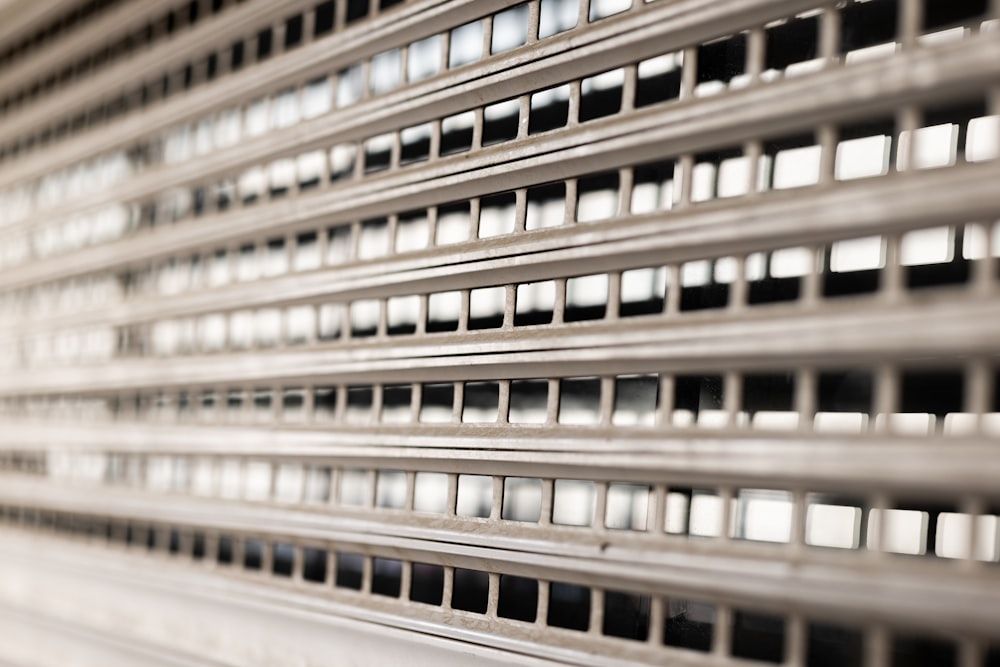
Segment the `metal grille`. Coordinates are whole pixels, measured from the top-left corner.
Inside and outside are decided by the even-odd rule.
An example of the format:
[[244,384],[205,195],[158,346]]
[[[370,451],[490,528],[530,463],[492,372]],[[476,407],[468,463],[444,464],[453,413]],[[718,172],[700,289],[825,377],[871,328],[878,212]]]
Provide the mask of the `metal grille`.
[[555,0],[111,1],[36,3],[9,0],[0,7],[0,615],[18,634],[0,657],[29,664],[246,664],[511,663],[994,667],[1000,664],[1000,293],[1000,2],[985,0]]

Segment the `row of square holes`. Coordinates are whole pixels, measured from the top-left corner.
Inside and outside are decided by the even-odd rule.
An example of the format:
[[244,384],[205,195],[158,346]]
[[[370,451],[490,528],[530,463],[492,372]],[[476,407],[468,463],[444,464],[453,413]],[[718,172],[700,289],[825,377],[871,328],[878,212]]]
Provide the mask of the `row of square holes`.
[[[224,205],[235,196],[237,188],[245,202],[253,201],[264,195],[265,183],[269,180],[274,181],[269,189],[272,196],[286,192],[296,183],[296,171],[300,172],[298,179],[300,186],[310,186],[320,182],[319,172],[323,171],[327,156],[321,152],[304,154],[297,160],[282,159],[276,162],[269,168],[270,180],[265,169],[257,168],[245,172],[238,183],[220,186],[218,205]],[[636,106],[661,100],[675,98],[679,91],[680,79],[679,66],[682,61],[679,53],[659,57],[639,65]],[[597,117],[618,111],[621,107],[621,80],[624,70],[615,70],[583,81],[584,96],[581,103],[581,120]],[[352,152],[358,150],[353,145],[337,146],[331,151],[329,165],[333,180],[356,173],[359,168],[363,172],[380,169],[389,166],[388,157],[395,149],[390,149],[394,134],[372,140],[382,148],[365,151],[364,166],[352,156]],[[517,135],[518,104],[516,99],[487,107],[485,117],[487,122],[484,128],[483,143],[513,138]],[[445,120],[442,127],[445,132],[442,145],[445,153],[451,150],[466,150],[472,147],[472,111]],[[187,191],[171,194],[158,205],[166,209],[166,219],[176,219],[190,213],[196,214],[204,208],[206,195],[202,189],[196,188],[192,194]],[[418,160],[429,156],[430,128],[425,125],[403,130],[399,136],[403,138],[402,159],[408,162],[415,155]],[[703,67],[716,68],[725,73],[732,68],[725,63],[725,53],[732,49],[728,47],[720,49],[719,44],[726,45],[725,41],[702,46],[698,77],[699,81],[716,81],[711,71],[702,72]],[[530,106],[534,114],[537,100],[539,117],[553,115],[546,110],[556,110],[556,116],[560,113],[552,104],[556,104],[564,116],[568,105],[568,88],[565,86],[535,94]],[[298,105],[294,93],[283,93],[276,97],[275,113],[273,121],[277,127],[299,119]],[[538,122],[528,122],[528,133],[566,125],[568,118],[561,121],[549,119]],[[795,182],[783,187],[796,187],[806,183],[797,181],[812,172],[813,167],[785,170]],[[805,148],[811,149],[817,147],[800,147],[804,150],[786,152],[786,158],[809,162],[814,155],[806,155]],[[327,81],[319,81],[320,88],[311,96],[325,98],[319,111],[328,108],[330,92],[323,92],[323,86],[329,87]],[[527,14],[526,6],[521,5],[496,16],[499,20],[501,16]],[[42,238],[49,238],[53,244],[60,245],[68,242],[58,240],[79,235],[50,234]],[[587,100],[592,97],[605,110],[589,113]],[[156,205],[151,203],[143,215],[153,221],[157,220]],[[449,125],[454,125],[456,144],[449,149],[450,141],[446,141]],[[338,93],[338,104],[357,98],[357,94]],[[814,28],[818,31],[818,18],[814,15],[793,21],[792,26],[807,20],[817,24]],[[934,20],[939,23],[943,20],[953,21],[963,17],[951,16],[946,11],[944,16],[935,16]],[[316,86],[311,84],[303,89],[303,105],[312,106],[305,93]],[[406,148],[408,134],[412,140],[412,144],[417,152],[408,154]],[[182,128],[182,132],[178,137],[186,146],[188,141],[186,130]],[[772,26],[772,30],[785,30],[789,24],[779,23]],[[499,135],[492,137],[490,130],[491,125],[501,129]],[[608,106],[610,98],[616,96],[612,89],[616,89],[619,101]],[[653,78],[644,86],[643,70]],[[254,112],[262,111],[266,115],[267,107],[258,105]],[[263,125],[256,121],[252,124],[266,130],[266,117]],[[738,159],[729,159],[729,168],[737,165]],[[741,44],[740,50],[746,50],[745,40],[740,34]],[[363,80],[355,76],[343,78],[344,81]],[[92,224],[102,228],[106,226],[95,219]],[[189,148],[178,154],[179,159],[188,154]],[[708,181],[701,177],[702,185],[711,187]],[[852,177],[849,165],[844,177]],[[922,153],[918,151],[914,158],[919,161]],[[234,119],[238,122],[239,118],[231,115],[229,126]],[[858,149],[863,152],[867,147],[858,145]],[[726,196],[724,190],[720,190],[718,196]],[[706,170],[702,170],[705,177],[711,178]],[[763,166],[761,172],[769,171],[769,167]],[[776,187],[782,187],[780,179],[776,183]],[[992,126],[983,129],[988,134]],[[490,120],[493,116],[497,116],[494,123]],[[250,109],[248,108],[248,125],[250,118]],[[868,3],[874,5],[887,4],[883,3]],[[94,238],[103,238],[99,233]],[[838,164],[838,178],[841,171]],[[231,129],[225,134],[232,135]],[[695,200],[700,196],[696,191]],[[746,165],[737,166],[744,169]]]
[[[821,370],[801,385],[794,373],[776,371],[721,374],[660,374],[418,384],[360,385],[183,391],[178,393],[132,394],[108,397],[6,399],[0,402],[0,414],[97,418],[156,421],[195,418],[209,422],[315,424],[412,424],[416,423],[610,425],[618,427],[665,425],[707,428],[729,426],[781,430],[810,426],[819,433],[857,433],[872,429],[911,436],[942,433],[954,436],[975,433],[979,427],[987,433],[1000,432],[1000,377],[994,369],[980,368],[989,380],[982,396],[969,394],[969,374],[958,367],[901,368],[896,376],[898,398],[887,419],[875,406],[876,376],[872,370],[859,367],[846,370]],[[986,411],[981,418],[967,409],[971,398],[983,404]],[[740,399],[731,418],[727,406],[727,396],[731,391]],[[799,403],[814,405],[815,414],[805,418],[796,408]]]
[[[66,119],[31,136],[22,138],[6,149],[0,146],[0,161],[76,132],[83,131],[88,127],[159,99],[185,91],[203,79],[209,81],[215,79],[225,65],[229,71],[236,71],[250,61],[261,62],[280,50],[294,49],[309,38],[318,38],[333,31],[338,25],[336,12],[340,2],[328,0],[318,4],[311,10],[288,17],[274,25],[266,26],[245,40],[239,40],[199,60],[190,62],[176,71],[163,73],[160,77],[148,80],[124,92],[118,97]],[[190,2],[180,11],[168,12],[159,23],[152,22],[136,34],[124,39],[112,48],[101,51],[92,59],[83,58],[71,71],[74,76],[87,65],[100,66],[109,58],[139,46],[147,46],[164,32],[169,35],[185,19],[193,25],[200,13],[197,2]],[[398,4],[403,0],[346,0],[344,23],[350,24],[366,17],[371,12]],[[212,11],[216,13],[224,8],[224,2],[213,0]],[[304,34],[307,15],[313,26],[312,35]],[[49,88],[55,87],[56,81],[51,76]],[[40,84],[34,88],[40,92]]]
[[[485,238],[577,222],[593,222],[612,218],[622,213],[642,214],[674,208],[681,194],[676,184],[685,179],[690,181],[692,202],[745,195],[752,166],[739,147],[695,156],[688,175],[683,164],[668,160],[512,192],[508,192],[297,235],[294,239],[274,238],[259,248],[253,244],[239,247],[237,256],[220,249],[212,257],[212,271],[207,284],[222,284],[231,280],[252,280],[261,275],[278,275],[290,269],[304,270],[356,260],[366,260],[479,238]],[[936,111],[927,116],[931,124],[915,133],[919,148],[913,153],[914,166],[927,168],[954,165],[961,159],[976,161],[995,159],[1000,152],[1000,117],[986,115],[982,101],[961,107]],[[906,162],[911,141],[907,132],[895,133],[892,120],[842,130],[836,149],[835,178],[845,179],[883,175],[889,172],[890,144],[896,144],[897,162]],[[823,152],[813,137],[802,136],[766,142],[758,171],[760,189],[782,189],[817,184]],[[163,269],[165,292],[183,291],[185,282],[177,269],[191,263],[171,261]],[[326,248],[325,258],[318,250],[321,234]]]
[[[145,25],[129,34],[120,37],[112,43],[104,42],[91,52],[78,54],[72,62],[59,71],[51,71],[31,85],[6,95],[0,103],[0,117],[34,101],[39,97],[83,77],[92,75],[98,70],[129,57],[139,50],[146,48],[159,41],[167,39],[179,30],[193,26],[205,15],[219,13],[227,8],[225,0],[213,0],[209,3],[192,0],[184,0],[167,11],[148,20]],[[245,0],[233,0],[240,3]]]
[[[367,338],[544,325],[701,311],[736,306],[757,306],[819,297],[828,298],[874,294],[886,285],[883,272],[887,267],[887,238],[878,236],[833,242],[819,251],[800,246],[744,256],[685,262],[679,266],[638,268],[612,273],[494,287],[331,303],[208,314],[122,327],[118,355],[171,356]],[[1000,254],[1000,224],[988,231],[980,224],[953,227],[938,227],[904,233],[900,238],[898,260],[891,266],[904,268],[902,287],[912,289],[965,285],[973,279],[972,262]],[[61,363],[85,361],[84,343],[61,342],[56,338],[35,337],[26,355],[32,364],[44,364],[60,345],[70,352],[58,358]],[[159,274],[173,294],[193,283],[180,268]],[[250,281],[250,264],[239,262],[237,276]],[[110,354],[104,336],[94,340],[101,354]],[[218,255],[212,269],[227,261],[225,255]],[[140,285],[132,291],[133,299],[146,290]],[[985,279],[996,279],[995,270],[982,274]],[[810,280],[818,277],[814,292]],[[270,257],[285,257],[276,250]],[[742,281],[746,290],[733,287]]]
[[[84,481],[137,485],[154,490],[249,501],[323,505],[333,501],[342,508],[373,508],[535,524],[633,531],[704,538],[724,536],[757,542],[786,543],[793,541],[796,498],[790,492],[772,489],[722,489],[658,487],[643,484],[479,475],[345,468],[224,458],[111,455],[77,456],[52,461],[51,474]],[[899,503],[880,509],[863,500],[827,493],[806,493],[804,497],[804,543],[810,546],[843,549],[873,549],[893,553],[1000,562],[1000,507],[975,517],[943,502],[940,506]],[[657,502],[663,502],[661,525],[654,525]],[[448,499],[454,484],[454,501]],[[973,521],[976,534],[972,544]]]
[[[412,83],[428,78],[442,71],[442,35],[434,35],[408,46],[385,53],[341,71],[336,76],[312,80],[301,87],[301,91],[287,90],[249,104],[246,108],[221,112],[217,116],[179,127],[167,133],[161,148],[164,162],[178,162],[238,143],[242,134],[251,137],[294,124],[327,112],[334,106],[346,107],[367,96],[386,92],[402,83],[401,71],[385,76],[383,71],[391,61],[401,66],[401,53],[408,52],[407,80]],[[542,0],[540,11],[540,37],[544,38],[575,26],[579,0]],[[455,67],[476,60],[481,56],[469,52],[469,45],[482,46],[483,38],[472,33],[483,31],[483,20],[478,20],[450,32],[448,66]],[[79,181],[75,168],[47,175],[38,185],[39,208],[57,204],[80,189],[70,187]],[[509,42],[507,24],[526,29],[525,19],[529,6],[525,3],[492,17],[493,23],[500,31],[491,52],[495,54],[524,43],[503,45]],[[316,37],[326,33],[334,24],[334,2],[326,2],[317,7]],[[129,162],[132,166],[141,167],[155,151],[149,145],[131,152]],[[609,7],[608,0],[594,2],[592,18],[596,19],[625,9]],[[285,33],[298,35],[301,28],[301,17],[294,17],[286,22]],[[106,175],[103,161],[98,159],[87,174],[95,178]],[[10,219],[26,216],[28,208],[15,196],[10,203],[21,211]],[[357,10],[360,3],[352,2],[348,12],[350,22],[363,17]],[[168,197],[160,205],[173,210],[179,205]],[[10,194],[26,196],[29,191],[23,188],[15,193],[0,193],[0,197]],[[396,3],[382,0],[382,9]],[[369,70],[371,82],[366,86],[365,77]],[[0,210],[0,221],[4,220],[5,210]]]
[[[656,487],[630,483],[598,484],[590,481],[559,479],[549,482],[535,478],[418,472],[411,474],[397,470],[333,469],[323,466],[253,460],[96,454],[71,456],[52,461],[51,475],[83,481],[136,485],[155,490],[260,502],[327,504],[333,499],[340,507],[376,508],[442,514],[484,519],[706,537],[727,537],[760,542],[787,543],[792,540],[795,497],[790,492],[771,489],[718,490],[699,488]],[[901,504],[884,509],[872,508],[866,501],[823,493],[806,493],[804,539],[806,545],[844,549],[874,548],[894,553],[975,559],[995,562],[1000,560],[1000,527],[996,513],[976,516],[976,542],[971,547],[972,516],[944,503],[940,508]],[[660,492],[663,496],[662,526],[652,525]],[[451,484],[455,484],[454,506],[449,499]]]
[[[213,561],[219,566],[240,566],[248,572],[269,571],[276,581],[287,580],[311,587],[328,586],[347,594],[353,591],[517,622],[543,623],[550,629],[570,630],[700,652],[719,651],[734,657],[773,663],[787,661],[787,617],[680,597],[661,598],[644,594],[458,568],[363,554],[353,551],[329,551],[327,546],[299,546],[284,542],[222,534],[210,536],[198,530],[33,510],[19,507],[4,507],[0,515],[8,523],[118,544],[189,557],[195,561]],[[863,628],[810,621],[806,623],[805,666],[810,667],[853,667],[861,663],[866,639]],[[889,657],[892,667],[930,666],[958,667],[959,645],[934,635],[893,634]],[[1000,647],[987,646],[980,662],[973,663],[985,667],[1000,665]],[[728,631],[716,637],[717,623],[729,622]],[[492,624],[491,630],[503,633],[503,622]],[[655,605],[663,625],[654,625]],[[728,645],[714,646],[723,637],[728,637]],[[591,626],[595,618],[601,627]]]
[[[165,75],[154,83],[147,82],[140,89],[109,106],[108,114],[127,111],[134,96],[141,92],[137,103],[146,104],[161,91],[164,96],[185,90],[194,84],[199,72],[208,80],[214,79],[223,61],[228,62],[231,70],[240,69],[249,52],[259,61],[268,58],[274,50],[273,38],[276,28],[270,27],[262,30],[245,44],[241,41],[208,57],[202,62],[188,64],[178,72]],[[402,49],[394,49],[337,72],[336,106],[347,106],[368,95],[384,93],[402,84]],[[503,52],[527,42],[528,2],[491,17],[494,28],[489,47],[490,55]],[[454,68],[482,58],[484,20],[480,19],[450,31],[447,67]],[[408,46],[407,78],[412,83],[441,72],[442,35],[433,35]],[[579,0],[540,0],[538,36],[544,38],[576,27]],[[305,117],[330,109],[333,78],[310,81],[303,88],[303,110]],[[273,127],[282,127],[299,121],[298,101],[293,91],[274,95]],[[337,24],[337,1],[319,3],[310,13],[314,39],[331,32]],[[346,0],[345,23],[352,24],[378,9],[385,10],[402,0]],[[305,14],[297,14],[279,24],[285,51],[304,42]],[[169,134],[165,147],[167,161],[187,159],[192,146],[188,145],[188,127],[184,126]],[[267,98],[246,108],[246,130],[251,135],[267,130]],[[631,4],[631,0],[589,0],[591,21],[625,11]],[[225,146],[232,142],[234,128],[238,138],[240,115],[230,112],[220,115]],[[81,129],[89,123],[88,114],[38,135],[41,143],[72,128]],[[122,49],[108,47],[108,53],[120,51],[127,45],[148,45],[156,30],[152,23],[137,34],[122,41]],[[198,4],[193,0],[183,12],[192,24],[198,19]],[[175,12],[169,12],[161,22],[168,35],[173,30]],[[221,10],[222,2],[214,0],[213,13]],[[19,144],[11,148],[12,155],[18,155]],[[28,139],[24,148],[34,146],[34,140]],[[259,121],[261,112],[264,116],[264,126]]]

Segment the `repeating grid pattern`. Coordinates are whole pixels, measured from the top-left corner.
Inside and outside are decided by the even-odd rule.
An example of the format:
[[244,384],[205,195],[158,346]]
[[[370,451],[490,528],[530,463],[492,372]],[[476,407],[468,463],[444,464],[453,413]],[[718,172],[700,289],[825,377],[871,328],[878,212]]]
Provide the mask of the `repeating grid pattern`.
[[995,485],[1000,427],[1000,199],[1000,3],[923,0],[680,2],[630,0],[229,2],[157,2],[152,15],[134,2],[92,2],[69,10],[28,40],[0,44],[0,422],[0,515],[4,531],[217,578],[228,585],[337,603],[335,612],[555,660],[647,663],[744,664],[991,667],[1000,663],[1000,496]]

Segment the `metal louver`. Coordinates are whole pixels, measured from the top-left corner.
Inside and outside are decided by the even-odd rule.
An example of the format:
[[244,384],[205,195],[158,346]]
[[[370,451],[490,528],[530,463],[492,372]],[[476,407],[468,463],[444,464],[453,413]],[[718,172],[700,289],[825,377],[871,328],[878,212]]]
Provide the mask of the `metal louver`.
[[0,663],[97,665],[594,664],[831,667],[999,667],[1000,653],[1000,3],[996,0],[329,0],[108,0],[35,2],[0,0],[0,637]]

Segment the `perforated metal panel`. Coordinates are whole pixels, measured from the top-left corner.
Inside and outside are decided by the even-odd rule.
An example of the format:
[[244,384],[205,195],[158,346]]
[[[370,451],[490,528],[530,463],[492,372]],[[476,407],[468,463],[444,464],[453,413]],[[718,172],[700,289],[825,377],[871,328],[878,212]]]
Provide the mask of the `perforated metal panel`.
[[9,0],[0,3],[0,549],[0,659],[22,664],[605,664],[997,667],[1000,663],[1000,91],[1000,3],[995,0],[408,0],[102,0],[44,3]]

